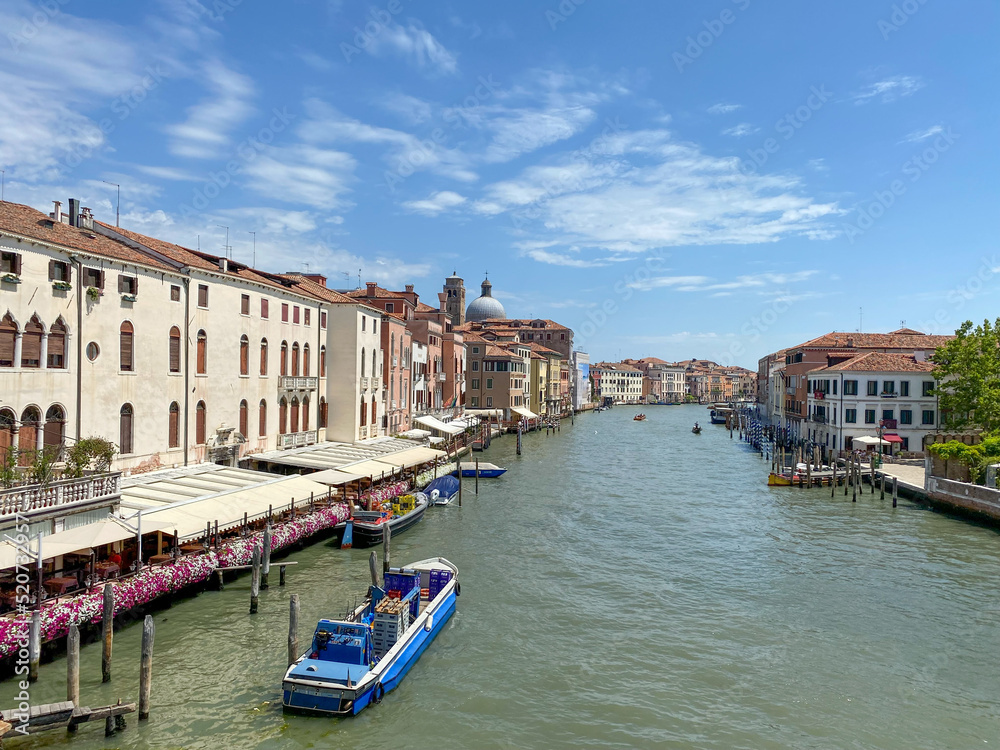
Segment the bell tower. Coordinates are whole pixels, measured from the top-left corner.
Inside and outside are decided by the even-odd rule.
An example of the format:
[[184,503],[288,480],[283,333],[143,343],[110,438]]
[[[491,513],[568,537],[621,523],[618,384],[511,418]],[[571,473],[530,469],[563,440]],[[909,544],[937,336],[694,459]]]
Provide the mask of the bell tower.
[[463,279],[457,276],[457,272],[453,272],[451,276],[446,279],[443,289],[446,296],[446,312],[453,327],[462,326],[465,321],[465,291]]

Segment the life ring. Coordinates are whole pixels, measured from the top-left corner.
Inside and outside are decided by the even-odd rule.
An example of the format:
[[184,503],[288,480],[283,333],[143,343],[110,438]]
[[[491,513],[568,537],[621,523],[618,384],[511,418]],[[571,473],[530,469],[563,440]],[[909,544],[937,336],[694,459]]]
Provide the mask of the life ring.
[[379,681],[374,687],[372,693],[372,703],[376,704],[376,705],[381,703],[384,697],[385,691],[384,687]]

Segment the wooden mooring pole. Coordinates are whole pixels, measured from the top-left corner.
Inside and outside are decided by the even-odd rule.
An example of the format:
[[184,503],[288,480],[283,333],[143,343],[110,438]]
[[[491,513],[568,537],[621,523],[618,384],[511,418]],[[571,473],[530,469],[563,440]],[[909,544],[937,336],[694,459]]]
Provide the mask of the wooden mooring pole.
[[373,550],[370,555],[369,560],[369,566],[372,586],[379,587],[378,563],[377,552]]
[[252,567],[251,590],[250,614],[255,614],[258,612],[259,600],[260,576],[260,549],[255,544],[252,555]]
[[262,569],[261,572],[261,589],[266,591],[269,587],[269,578],[271,551],[271,522],[269,520],[264,530],[263,535]]
[[881,474],[880,491],[880,500],[885,500],[885,492],[886,476],[883,470]]
[[475,466],[475,494],[478,495],[479,479],[480,475],[479,464],[479,459],[477,455]]
[[860,458],[857,458],[853,463],[853,482],[852,480],[853,489],[852,502],[857,502],[858,484],[860,481]]
[[[69,629],[67,640],[67,700],[72,702],[76,708],[80,706],[80,633],[78,625],[72,624]],[[76,728],[72,723],[68,728],[70,732],[74,732]]]
[[288,664],[291,665],[298,657],[298,624],[300,609],[299,595],[296,592],[290,595],[289,606],[289,621],[288,644]]
[[141,648],[138,719],[141,721],[148,720],[150,711],[151,675],[155,629],[152,616],[146,614],[143,624]]
[[459,489],[458,493],[459,507],[462,507],[463,491],[463,484],[462,469],[460,455],[456,452],[456,459],[457,475],[459,482]]
[[834,498],[836,494],[837,482],[837,465],[834,460],[832,468],[833,470],[833,476],[831,482],[831,498]]
[[40,611],[36,609],[32,614],[29,635],[29,681],[34,682],[38,680],[41,646],[41,626]]
[[390,567],[391,541],[391,529],[388,523],[384,523],[383,526],[383,574],[389,571]]
[[898,477],[893,476],[892,483],[892,507],[895,508],[897,507],[898,490]]
[[106,583],[103,592],[102,635],[103,646],[102,659],[102,682],[106,683],[111,680],[111,668],[113,639],[114,605],[114,589],[111,583]]

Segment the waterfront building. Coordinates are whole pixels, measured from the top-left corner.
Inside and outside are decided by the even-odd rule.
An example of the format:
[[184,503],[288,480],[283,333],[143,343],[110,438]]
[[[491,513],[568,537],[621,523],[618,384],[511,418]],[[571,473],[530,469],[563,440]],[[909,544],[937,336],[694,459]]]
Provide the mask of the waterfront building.
[[[380,394],[362,386],[359,379],[382,360],[377,331],[380,312],[326,288],[323,277],[272,273],[99,222],[75,200],[66,214],[58,202],[50,215],[14,203],[0,203],[0,242],[6,271],[0,290],[0,444],[20,447],[27,462],[33,449],[60,450],[67,441],[97,434],[119,446],[113,467],[133,472],[203,461],[233,464],[249,454],[333,438],[348,441],[383,433],[367,426]],[[328,363],[337,362],[337,378],[327,378]],[[358,364],[351,375],[346,365],[353,355]]]
[[879,437],[889,442],[897,451],[923,452],[923,436],[936,432],[940,423],[932,364],[923,350],[912,354],[867,352],[836,364],[811,370],[807,379],[807,415],[804,438],[825,452],[853,450],[853,439],[864,436]]
[[448,323],[448,328],[456,328],[461,326],[465,323],[466,295],[463,279],[453,272],[452,276],[448,277],[445,282],[442,293],[444,297],[443,304],[443,311],[447,317]]
[[624,362],[639,369],[643,374],[643,398],[657,402],[680,403],[684,398],[686,372],[684,367],[653,357],[647,357],[636,360],[624,360]]
[[600,362],[591,365],[590,370],[594,374],[596,393],[601,403],[608,399],[617,404],[637,404],[642,402],[642,388],[643,376],[640,370],[628,364]]
[[429,413],[428,369],[427,348],[425,344],[418,340],[413,340],[411,347],[411,381],[413,390],[411,401],[411,418]]
[[496,341],[477,334],[465,334],[468,356],[468,387],[466,391],[466,405],[471,409],[499,409],[503,411],[503,418],[509,420],[526,408],[530,399],[530,376],[531,349],[515,340],[504,342]]
[[563,361],[559,353],[533,341],[523,345],[531,351],[531,365],[532,371],[530,401],[530,410],[535,413],[549,417],[559,416],[562,412],[563,399],[561,391],[561,376]]

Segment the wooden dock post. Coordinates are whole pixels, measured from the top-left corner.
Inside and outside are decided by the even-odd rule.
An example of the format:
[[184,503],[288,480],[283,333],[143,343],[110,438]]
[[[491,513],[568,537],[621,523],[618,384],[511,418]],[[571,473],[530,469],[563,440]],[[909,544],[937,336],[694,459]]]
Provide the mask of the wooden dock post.
[[459,489],[458,493],[459,507],[463,506],[462,505],[463,491],[463,482],[461,460],[460,455],[456,452],[456,459],[457,475],[459,482]]
[[40,611],[37,609],[32,612],[29,634],[29,682],[36,682],[38,679],[41,645],[41,628]]
[[833,470],[833,476],[831,482],[831,498],[834,498],[836,494],[837,480],[837,465],[834,460],[832,468]]
[[860,479],[860,458],[858,458],[852,462],[853,475],[852,478],[852,485],[853,489],[852,502],[857,502],[858,486]]
[[851,473],[853,468],[852,464],[853,458],[849,456],[845,461],[844,491],[845,498],[849,492],[849,486],[851,482]]
[[289,606],[288,658],[288,665],[291,665],[298,657],[298,624],[300,609],[299,595],[296,592],[290,595]]
[[[72,624],[69,629],[67,640],[67,700],[72,701],[75,707],[80,707],[80,633],[78,625]],[[75,726],[71,724],[68,728],[71,732],[75,731]]]
[[897,507],[898,490],[898,477],[893,476],[892,483],[892,507],[895,508]]
[[806,467],[807,486],[811,488],[812,486],[812,464],[811,460],[807,462]]
[[378,564],[377,552],[373,549],[369,558],[369,565],[371,580],[371,586],[379,587]]
[[263,532],[263,545],[262,560],[261,583],[261,589],[266,591],[269,587],[269,579],[271,548],[271,525],[269,521]]
[[286,567],[288,566],[283,565],[279,565],[279,586],[284,587],[286,584]]
[[521,423],[519,420],[518,424],[517,431],[516,454],[520,456],[522,453],[522,430]]
[[217,591],[224,591],[224,577],[222,568],[217,568],[214,575]]
[[250,604],[250,614],[255,614],[258,612],[259,600],[260,576],[260,549],[255,544],[252,555],[251,601]]
[[155,630],[152,616],[146,615],[143,624],[141,647],[139,697],[138,718],[141,722],[149,719],[150,708],[151,676],[154,638]]
[[870,494],[874,495],[875,491],[875,470],[874,455],[870,459],[870,487],[871,491]]
[[880,500],[885,500],[885,492],[886,476],[884,470],[881,474],[880,493]]
[[388,523],[384,523],[383,526],[383,573],[388,572],[390,568],[391,546],[391,529]]
[[113,637],[114,591],[112,584],[106,582],[103,592],[102,637],[103,644],[102,661],[102,683],[111,681],[111,668]]
[[480,473],[479,466],[479,459],[477,455],[475,466],[475,494],[478,495],[478,490]]

